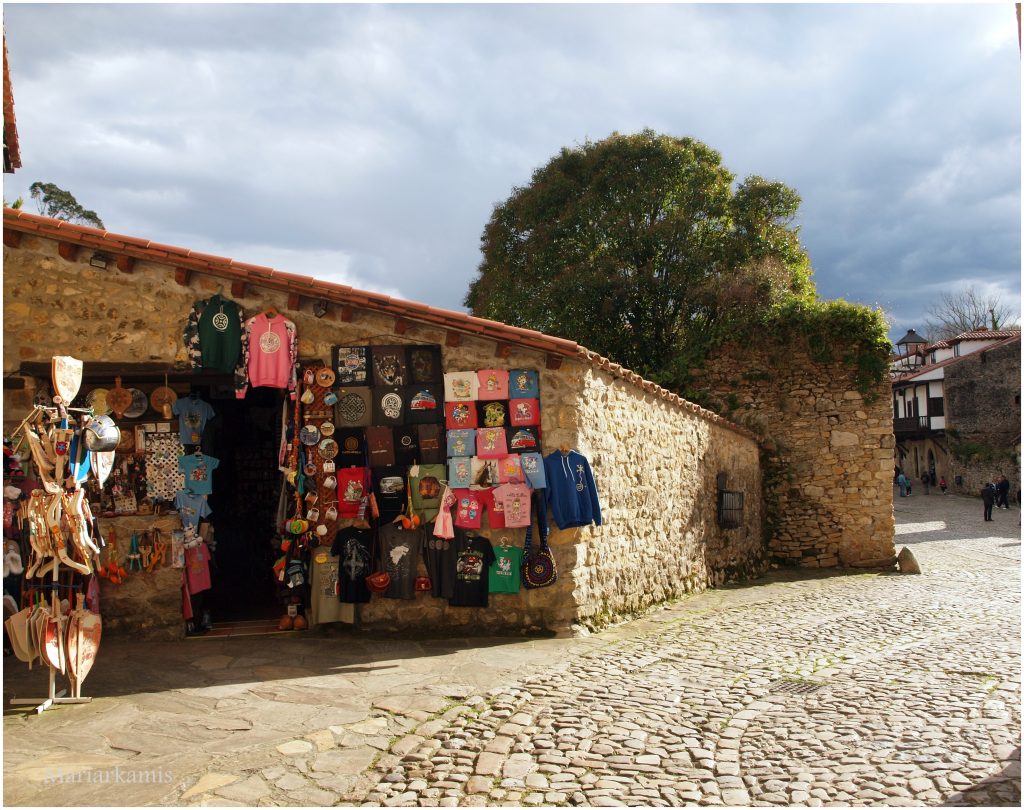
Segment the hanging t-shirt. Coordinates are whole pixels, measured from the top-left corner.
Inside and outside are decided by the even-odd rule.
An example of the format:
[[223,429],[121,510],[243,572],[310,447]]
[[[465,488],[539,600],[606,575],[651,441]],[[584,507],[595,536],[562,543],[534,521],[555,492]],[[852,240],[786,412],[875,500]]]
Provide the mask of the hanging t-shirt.
[[477,456],[483,458],[501,458],[508,455],[508,449],[505,428],[496,427],[494,428],[481,428],[477,430]]
[[413,510],[420,518],[423,523],[429,523],[435,519],[441,504],[442,484],[446,476],[446,470],[445,465],[439,464],[434,465],[424,464],[410,467],[409,472],[409,483]]
[[539,398],[539,381],[538,374],[535,370],[517,369],[512,369],[509,373],[509,399],[528,398]]
[[507,370],[499,369],[483,369],[478,371],[478,389],[477,398],[481,400],[507,400],[509,396],[509,374]]
[[341,386],[349,386],[353,385],[364,386],[370,384],[369,371],[369,347],[364,346],[354,347],[347,347],[333,346],[332,351],[332,366],[335,373],[335,384]]
[[185,564],[184,573],[189,593],[193,595],[212,588],[209,568],[210,552],[205,542],[200,542],[197,547],[185,549]]
[[200,444],[203,431],[208,420],[216,414],[211,405],[198,397],[189,396],[177,399],[172,405],[172,413],[179,417],[179,433],[182,444],[187,445],[195,445]]
[[364,603],[370,601],[371,594],[365,583],[366,576],[373,572],[371,554],[372,536],[371,531],[347,527],[337,531],[331,550],[331,555],[339,557],[339,601],[346,603]]
[[419,447],[421,456],[420,461],[424,463],[443,463],[446,457],[445,448],[441,445],[445,438],[442,424],[419,424],[417,427]]
[[444,397],[446,402],[455,401],[468,401],[477,399],[479,381],[476,371],[464,371],[460,372],[449,372],[444,374]]
[[450,487],[457,488],[468,488],[472,482],[472,468],[471,457],[454,457],[448,460],[448,481]]
[[487,607],[489,586],[488,570],[495,558],[491,543],[484,537],[459,532],[453,543],[455,547],[455,580],[449,605],[461,607]]
[[212,513],[205,496],[199,495],[183,490],[176,493],[174,501],[175,508],[178,512],[184,527],[196,528],[201,520],[207,517]]
[[454,526],[460,528],[481,528],[486,499],[487,490],[453,488],[452,490],[456,498],[454,518]]
[[510,528],[530,526],[531,521],[530,502],[530,489],[524,484],[504,484],[494,489],[493,494],[496,502],[499,498],[503,502],[505,526]]
[[509,416],[511,425],[516,426],[531,426],[540,424],[540,413],[539,400],[535,399],[514,399],[509,401]]
[[488,529],[501,529],[506,527],[504,515],[504,504],[502,499],[493,497],[495,490],[492,488],[483,491],[487,516]]
[[471,460],[472,470],[472,485],[480,487],[489,487],[498,485],[499,481],[498,464],[497,459],[484,459],[474,455]]
[[437,345],[408,346],[408,369],[411,383],[425,383],[442,382],[441,348]]
[[197,495],[211,495],[213,490],[212,479],[212,473],[219,465],[219,459],[200,453],[182,455],[178,461],[178,465],[185,475],[185,489]]
[[431,581],[431,593],[433,597],[449,599],[452,597],[455,579],[455,565],[456,561],[455,544],[452,540],[429,536],[425,544],[424,559],[427,571]]
[[524,453],[518,457],[521,459],[522,469],[528,484],[532,489],[544,489],[546,485],[543,458],[540,453]]
[[395,451],[395,463],[400,466],[411,466],[420,460],[418,426],[414,425],[394,427],[393,432]]
[[363,499],[369,495],[371,485],[369,469],[361,467],[338,469],[336,475],[338,504],[337,508],[338,516],[342,518],[354,518],[359,516]]
[[406,487],[405,468],[397,466],[374,468],[373,476],[375,497],[382,523],[391,521],[402,512],[407,500]]
[[476,428],[478,424],[477,410],[474,402],[462,401],[446,401],[444,407],[446,427],[450,430]]
[[522,558],[523,554],[522,549],[515,546],[498,544],[494,549],[495,560],[488,568],[489,593],[518,593],[520,588]]
[[403,386],[408,383],[406,361],[406,346],[374,346],[370,347],[374,379],[374,384],[378,386]]
[[475,455],[476,445],[476,429],[466,429],[464,430],[451,430],[447,431],[447,457],[464,456],[471,456]]
[[502,427],[508,425],[508,402],[503,400],[501,401],[480,401],[476,403],[477,407],[477,427]]
[[405,387],[405,398],[407,403],[406,416],[406,423],[411,424],[431,423],[442,421],[444,417],[443,387],[439,384],[417,384]]
[[524,475],[521,460],[521,456],[515,455],[508,455],[498,461],[499,483],[520,483],[524,481]]
[[382,569],[390,575],[390,584],[384,596],[391,599],[415,599],[415,581],[418,561],[420,556],[423,536],[422,529],[403,529],[399,524],[389,523],[380,527],[379,534],[382,552]]
[[509,450],[514,453],[521,453],[536,452],[540,450],[539,426],[531,426],[529,427],[520,427],[510,428]]

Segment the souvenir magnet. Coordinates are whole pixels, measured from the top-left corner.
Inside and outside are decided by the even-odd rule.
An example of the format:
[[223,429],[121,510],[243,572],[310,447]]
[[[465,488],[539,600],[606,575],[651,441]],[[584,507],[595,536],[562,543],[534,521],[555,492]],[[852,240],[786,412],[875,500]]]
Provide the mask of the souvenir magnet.
[[321,440],[318,449],[320,456],[327,460],[333,459],[338,454],[338,446],[336,441],[330,438]]
[[335,380],[335,373],[330,368],[324,367],[317,370],[316,375],[316,380],[317,384],[324,388],[330,388],[333,384]]
[[306,445],[314,445],[320,440],[320,434],[318,428],[314,425],[306,424],[300,431],[299,437],[301,442]]
[[333,423],[329,421],[324,421],[320,426],[320,430],[321,436],[325,437],[329,437],[333,435],[335,431],[335,427]]

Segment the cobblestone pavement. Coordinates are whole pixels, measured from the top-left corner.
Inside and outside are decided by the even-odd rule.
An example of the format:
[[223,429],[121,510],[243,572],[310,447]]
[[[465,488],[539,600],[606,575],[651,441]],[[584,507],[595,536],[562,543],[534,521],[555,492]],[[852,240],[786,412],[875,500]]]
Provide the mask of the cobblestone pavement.
[[[909,546],[924,574],[778,572],[754,584],[691,596],[650,616],[583,639],[477,641],[338,639],[265,640],[241,646],[224,642],[121,646],[110,652],[94,703],[31,716],[5,714],[4,800],[8,804],[358,805],[379,806],[587,805],[1020,806],[1020,511],[997,510],[994,523],[982,523],[980,501],[951,496],[896,498],[898,547]],[[159,763],[175,777],[166,784],[133,787],[42,784],[44,767],[119,764],[137,769]]]

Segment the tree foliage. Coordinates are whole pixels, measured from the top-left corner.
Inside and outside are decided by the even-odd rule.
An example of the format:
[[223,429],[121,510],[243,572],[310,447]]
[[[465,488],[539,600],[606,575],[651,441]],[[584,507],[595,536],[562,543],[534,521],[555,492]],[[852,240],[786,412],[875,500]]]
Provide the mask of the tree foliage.
[[86,209],[80,205],[71,192],[66,191],[51,183],[44,183],[37,181],[32,183],[29,189],[31,198],[36,201],[38,211],[41,215],[62,220],[73,223],[89,225],[99,228],[104,228],[102,221],[94,211]]
[[928,338],[932,341],[948,339],[963,333],[981,328],[1002,329],[1018,326],[1017,315],[1010,306],[1004,303],[998,293],[984,294],[973,285],[961,291],[944,293],[940,298],[939,302],[929,307],[925,327]]
[[475,315],[572,339],[670,388],[684,390],[689,366],[735,323],[750,323],[750,315],[794,301],[811,303],[815,296],[810,263],[792,223],[801,202],[797,193],[783,184],[752,175],[733,188],[735,176],[722,165],[720,154],[697,140],[667,136],[647,130],[635,135],[615,135],[574,149],[565,148],[495,210],[482,236],[483,260],[464,302]]

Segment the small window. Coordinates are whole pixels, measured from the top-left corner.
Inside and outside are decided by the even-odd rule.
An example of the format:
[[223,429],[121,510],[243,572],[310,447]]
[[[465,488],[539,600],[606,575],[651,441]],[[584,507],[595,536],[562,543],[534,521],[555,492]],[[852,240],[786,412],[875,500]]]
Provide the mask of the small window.
[[723,472],[718,474],[716,478],[716,484],[718,492],[718,523],[721,528],[728,529],[741,528],[743,524],[743,492],[727,490],[727,474]]

